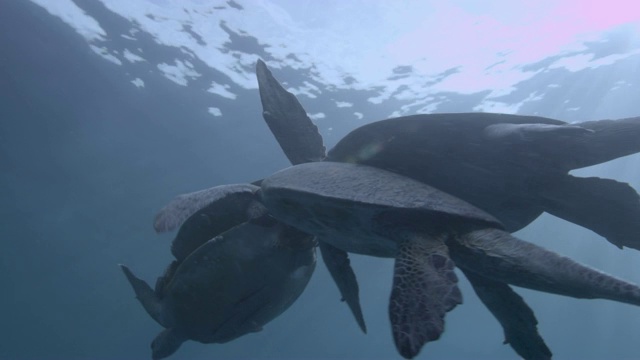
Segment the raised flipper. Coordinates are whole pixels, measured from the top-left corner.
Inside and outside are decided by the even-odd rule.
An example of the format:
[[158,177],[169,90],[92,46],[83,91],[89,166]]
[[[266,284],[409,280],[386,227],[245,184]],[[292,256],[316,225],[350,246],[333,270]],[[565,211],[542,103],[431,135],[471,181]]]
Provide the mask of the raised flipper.
[[325,149],[322,138],[317,129],[302,106],[294,95],[285,90],[273,76],[263,61],[258,60],[256,71],[263,110],[263,117],[290,162],[295,165],[303,163],[322,160],[325,156]]
[[540,360],[551,359],[552,353],[538,332],[537,326],[538,322],[533,312],[520,296],[511,289],[507,284],[486,278],[469,271],[463,270],[463,272],[471,284],[480,299],[500,323],[503,328],[505,337],[504,344],[509,344],[524,360]]
[[162,318],[162,304],[153,289],[144,281],[134,275],[127,266],[120,264],[120,266],[133,289],[136,295],[136,297],[150,316],[157,322],[164,327],[167,327]]
[[604,237],[610,242],[621,248],[625,246],[640,250],[640,196],[630,185],[612,180],[594,177],[582,178],[569,175],[551,183],[542,190],[543,207],[546,212],[589,229]]
[[575,137],[593,133],[594,131],[575,125],[534,124],[522,124],[500,123],[488,126],[484,129],[484,134],[486,138],[495,140],[520,142],[524,141],[529,142],[529,141],[546,142],[559,140],[563,141],[568,137]]
[[[303,107],[294,95],[287,91],[282,86],[275,78],[262,60],[258,60],[256,68],[260,95],[263,108],[263,117],[285,154],[293,165],[309,162],[323,160],[326,155],[326,150],[323,144],[323,140],[316,125],[311,121]],[[355,275],[350,265],[347,253],[332,246],[320,242],[320,249],[325,263],[331,275],[338,287],[344,300],[349,307],[362,331],[366,333],[366,327],[359,300],[359,290]],[[261,180],[254,182],[255,186],[260,184]]]
[[457,239],[446,242],[451,250],[450,254],[457,266],[466,270],[494,280],[535,290],[578,298],[594,298],[607,299],[640,306],[640,287],[588,267],[536,245],[521,240],[504,231],[496,229],[483,229],[462,235]]
[[333,279],[338,287],[343,299],[348,305],[362,331],[366,333],[367,331],[359,300],[359,289],[356,277],[350,265],[350,261],[347,253],[325,242],[320,241],[319,245],[323,260]]
[[438,238],[426,236],[413,236],[400,243],[396,258],[394,276],[389,308],[389,313],[395,345],[402,356],[408,359],[415,357],[419,352],[423,345],[439,338],[444,330],[444,317],[446,313],[462,302],[462,296],[457,284],[458,279],[454,271],[454,263],[449,257],[447,246]]

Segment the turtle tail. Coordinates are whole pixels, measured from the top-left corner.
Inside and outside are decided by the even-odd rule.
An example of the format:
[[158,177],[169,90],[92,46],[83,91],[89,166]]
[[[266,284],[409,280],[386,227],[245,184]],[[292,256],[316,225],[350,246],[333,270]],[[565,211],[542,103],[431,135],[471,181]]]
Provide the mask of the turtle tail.
[[521,240],[504,231],[496,229],[485,229],[471,232],[461,236],[457,241],[450,241],[451,255],[455,263],[462,268],[494,280],[536,290],[578,298],[596,298],[607,299],[640,306],[640,287],[593,269],[538,246]]
[[120,266],[133,289],[136,295],[136,297],[150,316],[157,322],[164,327],[167,327],[162,318],[162,304],[156,293],[146,282],[135,276],[127,266],[120,264]]

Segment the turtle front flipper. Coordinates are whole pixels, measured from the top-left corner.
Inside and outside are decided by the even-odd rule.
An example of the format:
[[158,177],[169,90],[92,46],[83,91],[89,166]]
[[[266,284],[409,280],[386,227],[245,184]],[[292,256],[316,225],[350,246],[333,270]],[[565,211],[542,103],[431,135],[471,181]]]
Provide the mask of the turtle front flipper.
[[480,299],[499,322],[503,328],[505,337],[505,344],[509,344],[524,360],[540,360],[551,359],[552,353],[538,332],[537,326],[538,322],[533,312],[520,296],[516,293],[505,283],[492,280],[469,271],[463,269],[462,271],[470,282],[474,290]]
[[352,268],[351,269],[348,253],[320,240],[319,246],[324,262],[334,281],[338,287],[343,299],[349,307],[362,331],[365,333],[367,332],[364,318],[362,312],[359,299],[359,289],[357,280]]
[[438,339],[444,330],[444,317],[446,313],[462,302],[462,296],[457,284],[458,279],[454,271],[455,263],[450,259],[447,247],[440,238],[433,237],[426,235],[412,235],[408,238],[400,242],[395,262],[394,276],[389,308],[389,313],[395,345],[402,356],[408,359],[415,357],[425,343]]
[[258,60],[256,70],[261,100],[263,108],[263,117],[290,162],[295,165],[303,163],[322,160],[325,156],[325,150],[322,137],[302,106],[293,94],[285,90],[273,76],[263,61]]
[[614,180],[594,177],[582,178],[568,175],[543,187],[541,195],[544,210],[553,215],[582,226],[595,232],[604,237],[610,242],[621,248],[625,246],[640,250],[640,196],[632,187],[625,183],[621,183]]
[[157,322],[164,327],[166,327],[166,325],[162,319],[162,303],[155,292],[146,282],[135,276],[127,266],[120,264],[120,266],[133,289],[136,295],[136,297],[150,316]]

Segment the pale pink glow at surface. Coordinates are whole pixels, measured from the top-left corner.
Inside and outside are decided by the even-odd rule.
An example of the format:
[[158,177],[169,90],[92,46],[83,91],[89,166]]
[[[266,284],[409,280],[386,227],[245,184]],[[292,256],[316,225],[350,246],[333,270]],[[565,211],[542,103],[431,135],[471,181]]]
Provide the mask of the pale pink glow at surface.
[[[507,60],[511,63],[524,64],[535,62],[555,54],[583,49],[583,41],[596,41],[600,39],[599,33],[625,23],[640,22],[640,2],[624,1],[598,2],[571,0],[570,1],[502,2],[500,7],[495,6],[495,2],[489,2],[485,8],[477,9],[445,3],[432,8],[431,15],[388,45],[388,52],[400,62],[408,58],[435,60],[438,70],[454,67],[453,64],[461,64],[484,68],[500,61]],[[425,67],[433,71],[433,63],[425,62]],[[505,69],[504,63],[493,69],[499,71]]]
[[[533,64],[553,56],[570,58],[555,64],[556,69],[561,64],[574,71],[607,63],[589,63],[590,55],[584,55],[575,58],[576,62],[571,61],[575,53],[586,49],[585,42],[603,41],[603,34],[627,23],[636,33],[640,32],[640,2],[628,1],[592,1],[568,0],[564,1],[498,1],[484,2],[480,5],[465,1],[441,2],[430,6],[421,12],[426,17],[410,24],[410,28],[387,45],[386,51],[395,62],[411,64],[419,74],[432,75],[455,67],[460,71],[429,88],[431,92],[444,91],[472,93],[490,89],[503,95],[515,84],[537,74],[532,71],[523,71],[526,65]],[[632,44],[628,53],[621,58],[635,53]]]
[[564,2],[558,2],[559,9],[565,14],[568,19],[575,19],[574,23],[579,24],[579,26],[583,26],[582,30],[600,31],[611,27],[629,22],[638,21],[640,18],[640,2],[629,0],[595,1],[589,1],[572,0]]

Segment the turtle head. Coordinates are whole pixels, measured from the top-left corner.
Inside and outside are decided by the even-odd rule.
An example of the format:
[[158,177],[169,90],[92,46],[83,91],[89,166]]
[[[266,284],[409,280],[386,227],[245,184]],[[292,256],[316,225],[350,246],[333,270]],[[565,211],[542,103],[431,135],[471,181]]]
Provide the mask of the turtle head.
[[157,360],[165,358],[171,355],[177,351],[177,350],[186,339],[185,337],[172,328],[168,328],[158,334],[151,344],[152,354],[152,359]]

